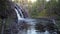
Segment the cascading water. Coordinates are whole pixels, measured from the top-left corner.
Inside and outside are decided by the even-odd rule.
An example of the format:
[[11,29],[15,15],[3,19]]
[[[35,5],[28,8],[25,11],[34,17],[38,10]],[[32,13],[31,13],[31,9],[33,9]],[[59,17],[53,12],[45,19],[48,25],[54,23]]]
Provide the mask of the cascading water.
[[18,20],[21,20],[22,18],[16,9],[15,8]]
[[17,5],[15,10],[17,15],[18,20],[20,20],[24,18],[23,14],[21,10],[22,9],[17,8],[19,7]]

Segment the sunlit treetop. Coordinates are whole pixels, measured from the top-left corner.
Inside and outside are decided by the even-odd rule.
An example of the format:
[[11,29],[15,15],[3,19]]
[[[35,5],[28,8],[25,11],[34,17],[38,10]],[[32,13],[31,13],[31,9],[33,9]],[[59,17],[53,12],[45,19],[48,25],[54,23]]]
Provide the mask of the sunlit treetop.
[[14,1],[16,0],[11,0]]
[[33,3],[37,1],[38,0],[28,0],[28,2],[32,2]]
[[46,2],[49,2],[51,0],[46,0]]

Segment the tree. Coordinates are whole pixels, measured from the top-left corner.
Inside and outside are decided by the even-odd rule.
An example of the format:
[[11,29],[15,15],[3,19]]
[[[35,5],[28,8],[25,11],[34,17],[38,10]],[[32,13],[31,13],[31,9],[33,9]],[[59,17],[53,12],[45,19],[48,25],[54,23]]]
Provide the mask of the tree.
[[6,17],[6,12],[5,12],[7,8],[6,9],[7,5],[6,7],[6,2],[4,2],[8,0],[0,0],[0,17],[2,20],[2,27],[1,34],[4,34],[4,29],[5,23],[5,19],[7,16]]
[[52,17],[58,15],[56,14],[57,8],[57,1],[55,0],[50,0],[46,5],[47,13],[48,15],[46,16]]
[[[1,34],[4,34],[4,30],[5,30],[5,25],[8,26],[7,24],[9,23],[9,25],[11,27],[10,25],[15,23],[12,23],[12,21],[16,21],[16,19],[17,17],[16,17],[16,12],[15,12],[14,7],[15,7],[15,4],[12,2],[8,0],[0,0],[0,18],[2,20],[2,23],[1,24],[2,27],[0,27],[1,28]],[[6,20],[9,19],[9,22],[7,23]],[[10,20],[10,19],[12,19]],[[16,24],[16,23],[15,24]],[[7,28],[8,28],[8,27]]]
[[45,9],[44,10],[45,6],[45,0],[37,0],[36,2],[32,4],[31,15],[32,17],[37,18],[38,17],[39,18],[41,16],[43,16],[39,14],[46,11],[44,11]]
[[60,17],[60,0],[58,0],[56,11],[56,12]]

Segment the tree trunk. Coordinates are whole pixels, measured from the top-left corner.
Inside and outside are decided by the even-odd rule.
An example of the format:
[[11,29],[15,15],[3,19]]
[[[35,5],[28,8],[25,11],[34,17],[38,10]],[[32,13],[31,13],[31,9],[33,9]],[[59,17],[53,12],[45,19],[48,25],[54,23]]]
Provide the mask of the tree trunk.
[[5,19],[2,19],[2,27],[1,34],[4,34],[4,31]]

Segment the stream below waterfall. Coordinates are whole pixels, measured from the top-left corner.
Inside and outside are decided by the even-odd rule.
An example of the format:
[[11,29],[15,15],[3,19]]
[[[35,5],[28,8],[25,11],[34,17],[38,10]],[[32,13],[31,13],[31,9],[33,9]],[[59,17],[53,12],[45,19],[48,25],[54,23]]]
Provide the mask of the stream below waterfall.
[[[24,22],[25,23],[19,26],[23,26],[21,27],[22,28],[22,30],[20,28],[18,34],[57,34],[56,30],[54,29],[54,31],[52,30],[51,31],[48,31],[47,27],[45,29],[43,28],[43,31],[39,31],[40,29],[35,29],[41,27],[41,28],[47,24],[41,26],[41,24],[40,23],[38,23],[41,20],[37,21],[33,19],[27,19],[25,20],[26,22]],[[49,21],[47,21],[46,20],[44,21],[44,20],[40,22],[43,22],[42,24],[44,24],[44,22],[46,23],[46,22],[49,22]],[[37,23],[40,24],[38,26],[36,25]],[[22,27],[24,27],[23,29]],[[25,29],[27,27],[27,29]],[[24,25],[25,24],[25,25]],[[27,26],[26,26],[27,25]],[[25,26],[25,27],[24,26]]]

